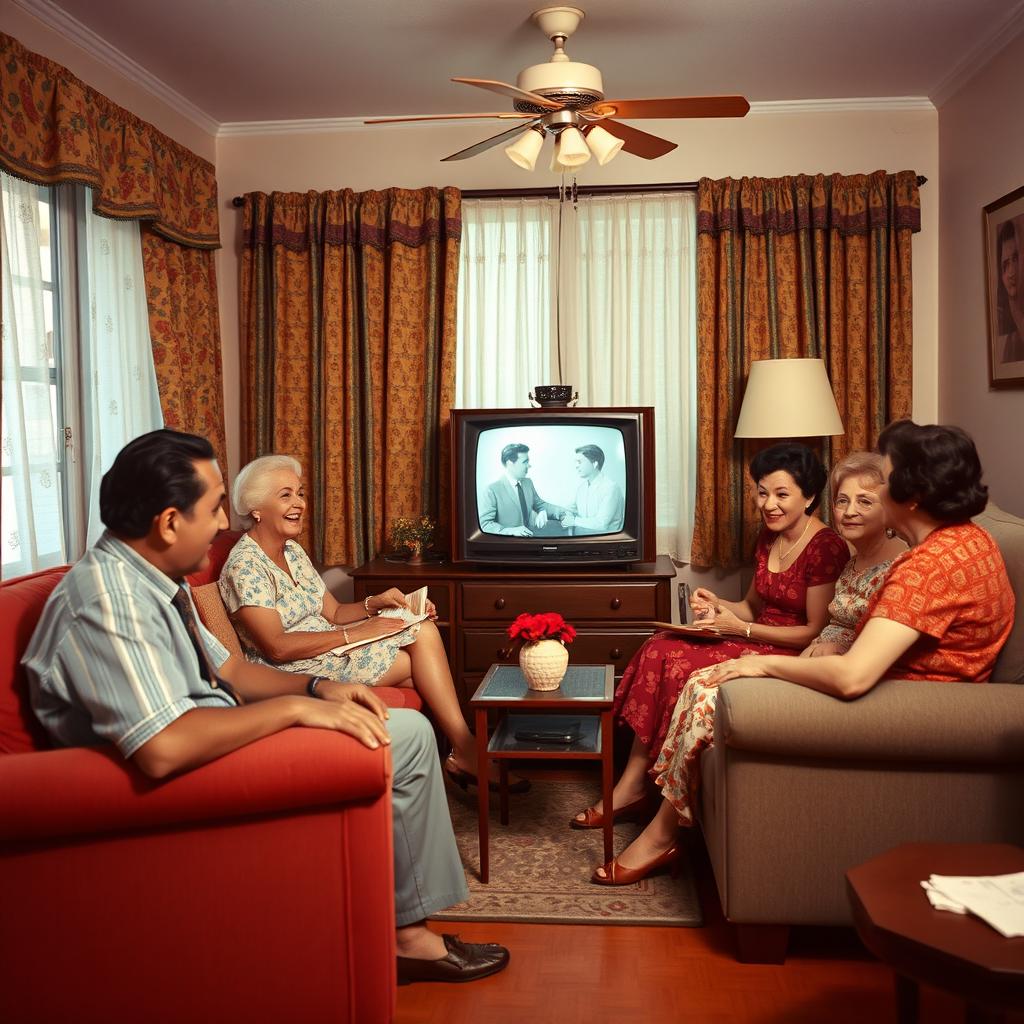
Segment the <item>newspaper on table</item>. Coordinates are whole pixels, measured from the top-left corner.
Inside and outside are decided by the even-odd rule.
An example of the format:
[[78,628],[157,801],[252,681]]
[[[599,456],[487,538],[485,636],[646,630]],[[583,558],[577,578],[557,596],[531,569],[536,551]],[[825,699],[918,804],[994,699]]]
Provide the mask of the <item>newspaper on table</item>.
[[1024,872],[993,876],[952,876],[932,875],[920,884],[934,908],[962,914],[970,913],[977,916],[1007,938],[1024,937]]
[[[429,617],[427,611],[427,596],[428,588],[424,586],[406,596],[408,608],[387,608],[382,610],[381,615],[397,620],[393,629],[382,636],[358,639],[331,649],[332,653],[342,655],[367,644],[396,635],[411,626],[415,626]],[[357,620],[346,625],[358,624],[365,620]]]

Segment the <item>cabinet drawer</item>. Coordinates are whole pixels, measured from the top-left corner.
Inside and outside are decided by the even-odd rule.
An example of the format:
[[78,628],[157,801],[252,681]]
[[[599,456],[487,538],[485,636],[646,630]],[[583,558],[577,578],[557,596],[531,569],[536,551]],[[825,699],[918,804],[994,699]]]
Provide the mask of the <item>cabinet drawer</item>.
[[576,620],[657,620],[657,582],[628,583],[569,583],[558,585],[515,583],[462,583],[462,616],[464,620],[497,620],[510,623],[519,613],[557,611],[570,623]]
[[[610,630],[584,629],[577,632],[576,640],[568,646],[571,664],[614,664],[616,676],[620,675],[632,657],[646,639],[653,635],[653,630]],[[492,629],[465,629],[462,633],[462,673],[484,672],[491,664],[506,662],[515,663],[518,657],[518,648],[507,654],[512,644],[504,630]]]
[[[369,579],[361,582],[363,593],[368,596],[379,594],[393,587],[399,590],[404,594],[409,593],[419,588],[413,579],[407,578],[403,580]],[[428,585],[428,597],[436,606],[438,618],[445,621],[450,620],[450,588],[444,584]],[[361,596],[358,600],[363,601]]]

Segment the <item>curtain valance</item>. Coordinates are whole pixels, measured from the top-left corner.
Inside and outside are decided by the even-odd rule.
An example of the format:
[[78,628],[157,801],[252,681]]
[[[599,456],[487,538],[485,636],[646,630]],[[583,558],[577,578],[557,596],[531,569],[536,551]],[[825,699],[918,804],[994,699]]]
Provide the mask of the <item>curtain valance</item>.
[[461,197],[456,187],[409,190],[398,188],[357,193],[350,189],[323,192],[289,193],[252,193],[247,198],[244,244],[247,249],[270,243],[298,254],[318,245],[352,245],[369,246],[383,251],[395,241],[413,249],[441,239],[457,242],[461,239]]
[[111,218],[148,220],[153,230],[173,241],[195,248],[212,249],[220,247],[215,167],[81,81],[62,66],[24,48],[17,40],[0,32],[0,166],[9,173],[37,184],[50,185],[69,181],[85,184],[94,190],[94,212]]
[[797,175],[772,179],[755,177],[717,180],[702,179],[699,184],[698,234],[741,231],[762,235],[769,231],[781,235],[809,229],[830,229],[842,236],[868,235],[876,226],[920,232],[920,201],[916,173],[908,170],[890,174],[880,170],[869,174],[843,175]]

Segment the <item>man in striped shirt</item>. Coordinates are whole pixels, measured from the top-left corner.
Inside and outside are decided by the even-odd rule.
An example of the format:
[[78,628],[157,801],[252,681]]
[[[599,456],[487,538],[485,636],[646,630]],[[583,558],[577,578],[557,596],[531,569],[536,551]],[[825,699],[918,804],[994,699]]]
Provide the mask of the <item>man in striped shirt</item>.
[[198,621],[183,577],[204,567],[212,540],[228,525],[223,506],[225,489],[211,446],[204,438],[160,429],[133,440],[119,454],[101,483],[100,514],[108,530],[53,590],[24,658],[35,712],[54,740],[62,745],[95,745],[110,741],[146,775],[158,779],[200,766],[262,737],[293,726],[333,729],[350,735],[370,748],[390,745],[393,764],[392,802],[395,834],[406,838],[395,847],[398,980],[468,981],[501,970],[509,960],[508,950],[494,944],[470,944],[429,931],[424,922],[428,915],[467,898],[468,893],[451,826],[432,729],[420,713],[402,709],[388,710],[369,687],[285,672],[232,657]]

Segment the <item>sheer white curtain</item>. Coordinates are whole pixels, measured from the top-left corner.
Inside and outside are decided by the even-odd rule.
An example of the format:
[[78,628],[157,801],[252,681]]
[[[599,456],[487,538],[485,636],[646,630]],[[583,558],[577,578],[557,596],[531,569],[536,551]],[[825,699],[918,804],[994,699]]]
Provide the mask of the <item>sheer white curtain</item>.
[[65,562],[63,521],[62,480],[57,458],[57,420],[53,342],[54,312],[49,205],[39,187],[2,174],[2,205],[0,209],[0,258],[3,268],[2,303],[3,395],[2,424],[2,507],[0,511],[3,576],[8,577]]
[[95,542],[104,529],[99,517],[99,485],[102,477],[121,448],[131,439],[163,425],[150,336],[139,226],[136,221],[117,221],[94,215],[89,201],[85,202],[84,245],[87,286],[80,322],[81,332],[83,455],[83,487],[87,505],[87,546]]
[[[578,389],[581,406],[648,405],[655,407],[658,549],[686,561],[691,549],[695,484],[695,356],[696,350],[695,195],[691,193],[649,194],[581,198],[576,206],[547,199],[464,200],[458,308],[457,407],[523,407],[529,390],[537,383],[567,383]],[[561,260],[557,259],[561,215]],[[553,278],[561,265],[558,288]]]
[[524,407],[528,404],[527,396],[535,385],[557,382],[554,360],[556,246],[558,205],[554,200],[526,198],[464,201],[458,296],[458,326],[456,360],[456,408]]
[[695,272],[696,198],[694,192],[580,198],[575,210],[565,204],[573,230],[563,230],[561,291],[564,381],[579,390],[581,405],[650,405],[655,406],[658,550],[687,561],[692,538],[695,485],[695,441],[696,285]]

